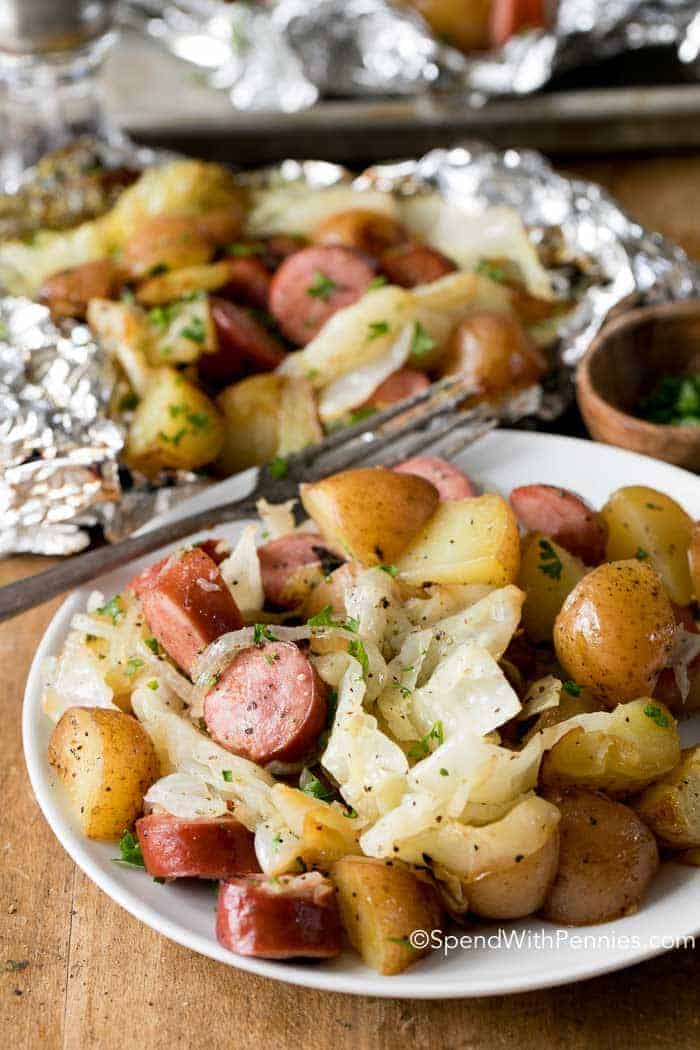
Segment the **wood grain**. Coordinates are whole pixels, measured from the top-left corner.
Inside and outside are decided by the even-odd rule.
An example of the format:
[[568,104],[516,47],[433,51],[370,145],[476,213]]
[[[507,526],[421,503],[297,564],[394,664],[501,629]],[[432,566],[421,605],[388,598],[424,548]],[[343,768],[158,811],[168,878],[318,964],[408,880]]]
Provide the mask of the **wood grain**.
[[[27,669],[56,602],[0,627],[0,706],[5,720],[0,738],[0,802],[2,809],[0,884],[0,939],[3,965],[0,1028],[3,1045],[19,1050],[173,1050],[177,1047],[206,1050],[270,1047],[281,1050],[303,1047],[368,1050],[402,1048],[458,1050],[613,1050],[634,1045],[637,1050],[695,1050],[700,1044],[700,1016],[697,1009],[700,980],[700,952],[687,948],[613,975],[540,993],[444,1003],[383,1000],[316,993],[260,979],[214,963],[166,941],[123,912],[76,869],[45,824],[32,796],[23,763],[20,738],[21,701]],[[625,206],[642,221],[673,236],[700,255],[700,209],[693,207],[700,180],[700,157],[567,165],[599,179],[620,195]],[[0,563],[0,584],[39,570],[47,564],[39,558],[15,558]]]

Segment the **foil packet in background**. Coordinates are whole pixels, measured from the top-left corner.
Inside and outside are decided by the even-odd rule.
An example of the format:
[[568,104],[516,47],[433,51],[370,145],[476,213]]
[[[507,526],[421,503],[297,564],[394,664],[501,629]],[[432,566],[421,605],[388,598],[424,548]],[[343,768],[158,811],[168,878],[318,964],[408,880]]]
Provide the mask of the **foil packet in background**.
[[[107,411],[114,382],[112,367],[84,324],[66,321],[56,326],[43,305],[3,294],[0,287],[0,555],[18,551],[68,555],[88,546],[96,527],[110,540],[116,540],[209,482],[192,474],[165,475],[154,484],[130,474],[119,463],[126,433]],[[291,161],[240,176],[248,184],[265,188],[295,181],[310,191],[344,181],[406,195],[436,190],[447,200],[478,215],[489,207],[492,222],[519,216],[563,297],[578,303],[558,324],[554,351],[558,366],[550,382],[534,401],[518,399],[503,406],[503,415],[511,421],[534,413],[533,422],[555,418],[571,397],[571,371],[610,312],[638,301],[660,301],[700,295],[700,271],[678,247],[636,225],[596,184],[556,174],[541,155],[528,151],[497,151],[482,143],[470,143],[456,149],[433,151],[419,159],[375,166],[356,175],[337,165],[321,161]],[[97,158],[107,174],[112,167],[135,169],[156,159],[134,149],[130,154],[111,150]],[[14,236],[22,214],[22,194],[33,192],[31,172],[25,180],[14,212],[11,199],[0,198],[0,213],[15,217]],[[64,203],[73,199],[80,218],[87,206],[84,194],[71,195],[68,181]],[[31,236],[37,210],[24,209]],[[63,208],[61,226],[68,221]]]
[[210,85],[227,91],[235,108],[245,110],[297,112],[323,98],[414,95],[429,92],[464,93],[473,105],[495,96],[528,94],[542,87],[554,75],[577,66],[590,65],[621,52],[656,45],[676,45],[682,62],[695,62],[700,52],[700,14],[696,0],[548,0],[546,28],[523,29],[497,49],[464,54],[439,41],[416,11],[380,0],[125,0],[124,18],[142,28],[180,58],[199,67]]

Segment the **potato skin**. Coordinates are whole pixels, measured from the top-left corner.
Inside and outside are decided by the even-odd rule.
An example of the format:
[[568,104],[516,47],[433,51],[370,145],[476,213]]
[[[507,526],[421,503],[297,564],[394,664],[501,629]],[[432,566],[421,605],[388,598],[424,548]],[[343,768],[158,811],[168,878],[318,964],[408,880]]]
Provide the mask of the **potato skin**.
[[680,740],[677,724],[666,707],[658,701],[646,698],[619,705],[609,716],[609,727],[604,730],[588,730],[577,726],[559,740],[544,757],[540,773],[540,782],[551,787],[577,787],[601,790],[615,797],[629,795],[641,790],[673,769],[680,757]]
[[431,882],[417,875],[401,862],[388,861],[361,856],[348,856],[332,865],[331,877],[337,888],[341,919],[352,943],[367,965],[384,975],[396,975],[430,951],[430,945],[420,950],[411,947],[407,940],[414,930],[442,930],[444,915],[438,892]]
[[499,396],[509,390],[528,386],[538,381],[546,370],[546,362],[540,351],[532,342],[517,318],[487,310],[479,310],[467,317],[456,329],[440,362],[441,375],[462,374],[467,389],[485,397]]
[[521,918],[532,914],[541,908],[558,871],[560,841],[558,827],[554,827],[545,844],[536,851],[504,871],[486,875],[465,886],[471,912],[483,917],[500,920]]
[[559,868],[557,876],[545,900],[541,914],[552,922],[575,926],[599,923],[617,918],[634,910],[659,866],[658,850],[653,836],[632,809],[599,793],[574,789],[565,793],[547,795],[561,810]]
[[381,212],[357,208],[334,213],[326,218],[315,230],[313,236],[314,244],[339,245],[356,249],[374,257],[380,256],[385,249],[398,245],[407,239],[407,232],[396,219]]
[[130,278],[138,279],[148,276],[161,269],[173,270],[182,267],[200,265],[208,262],[214,252],[213,241],[203,232],[197,219],[192,217],[160,215],[144,221],[137,232],[132,235],[123,248],[121,265]]
[[671,599],[679,605],[685,606],[691,601],[692,588],[688,557],[693,525],[692,519],[675,500],[655,489],[643,486],[628,486],[619,489],[610,496],[600,513],[607,527],[606,557],[610,561],[639,557],[647,559],[660,575]]
[[[540,533],[531,533],[522,540],[520,571],[517,584],[527,595],[523,608],[522,623],[530,640],[537,643],[551,640],[555,620],[566,598],[586,572],[586,568],[582,561]],[[542,557],[553,550],[562,566],[560,576],[556,578],[544,572],[542,567],[548,564]]]
[[158,759],[151,739],[136,719],[118,710],[74,707],[67,710],[54,728],[48,747],[49,762],[68,791],[72,805],[84,834],[89,838],[110,840],[119,838],[143,810],[143,795],[160,774]]
[[695,522],[693,525],[690,544],[688,550],[688,560],[693,593],[696,601],[700,601],[700,522]]
[[555,622],[553,635],[557,657],[570,678],[581,685],[588,686],[610,706],[640,697],[652,695],[657,677],[669,658],[676,629],[676,623],[671,603],[658,574],[646,563],[631,559],[601,565],[585,576],[568,596]]
[[228,475],[255,465],[266,463],[275,457],[279,442],[279,410],[285,378],[270,372],[250,376],[227,387],[218,397],[216,403],[226,422],[224,445],[216,464],[217,473]]
[[427,481],[414,475],[396,473],[383,467],[344,471],[314,483],[300,485],[301,502],[324,536],[330,543],[338,546],[356,560],[367,566],[395,563],[407,545],[429,519],[439,502],[437,490]]
[[662,845],[672,849],[690,849],[700,847],[700,745],[683,750],[679,762],[669,773],[656,783],[647,788],[633,804],[636,811]]

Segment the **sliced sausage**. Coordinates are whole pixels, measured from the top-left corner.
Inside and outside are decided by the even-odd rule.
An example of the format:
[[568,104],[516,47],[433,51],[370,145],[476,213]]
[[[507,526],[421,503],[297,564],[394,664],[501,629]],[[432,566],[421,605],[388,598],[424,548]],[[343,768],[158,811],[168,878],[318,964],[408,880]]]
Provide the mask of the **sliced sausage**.
[[308,659],[294,644],[287,642],[269,642],[239,652],[206,696],[204,702],[204,719],[211,737],[229,751],[263,765],[275,760],[293,762],[308,755],[325,724],[327,705],[326,688]]
[[346,210],[329,215],[315,230],[313,239],[317,244],[330,245],[340,245],[356,249],[373,257],[378,257],[387,249],[402,243],[407,239],[407,231],[396,219],[382,212],[359,208]]
[[456,467],[440,457],[415,457],[404,462],[393,468],[395,472],[413,474],[422,477],[432,483],[437,490],[441,500],[453,500],[469,498],[477,495],[476,491],[470,479]]
[[119,285],[119,277],[111,260],[105,259],[83,264],[51,275],[44,282],[39,293],[40,300],[48,305],[54,318],[65,317],[85,318],[88,302],[96,298],[111,298]]
[[130,585],[140,598],[146,619],[153,634],[169,656],[187,673],[191,674],[197,655],[208,645],[223,634],[240,629],[243,625],[241,614],[215,562],[201,547],[193,547],[175,554],[140,576]]
[[264,239],[261,243],[265,248],[260,257],[265,265],[272,271],[276,270],[285,259],[306,247],[308,243],[307,239],[298,235],[277,234]]
[[565,489],[545,484],[534,484],[518,487],[511,492],[510,503],[520,523],[525,529],[544,533],[572,554],[581,558],[586,564],[597,565],[604,559],[606,535],[605,530],[596,512],[588,506],[581,497]]
[[281,265],[273,278],[270,293],[270,309],[285,336],[298,345],[306,345],[320,330],[329,318],[340,309],[352,305],[363,295],[375,276],[372,264],[360,253],[346,247],[318,246],[304,249],[288,257]]
[[341,949],[341,928],[336,894],[332,883],[317,871],[301,875],[285,875],[273,878],[262,875],[232,878],[221,883],[218,897],[216,930],[217,938],[222,945],[240,955],[277,959],[300,957],[315,958],[328,958],[339,954]]
[[501,47],[514,35],[526,29],[531,29],[547,26],[547,17],[545,0],[493,0],[490,15],[489,35],[491,47]]
[[265,596],[268,602],[279,608],[294,608],[302,600],[295,585],[295,578],[302,569],[317,565],[319,579],[328,575],[342,563],[343,559],[327,548],[320,535],[313,533],[293,533],[273,540],[258,549],[258,553]]
[[393,373],[377,387],[372,395],[365,404],[365,406],[380,410],[412,397],[428,388],[430,381],[428,377],[424,372],[408,368],[402,368]]
[[454,263],[437,250],[426,245],[416,244],[408,244],[383,253],[378,264],[382,272],[392,284],[407,288],[411,288],[438,280],[457,269]]
[[254,848],[254,836],[245,826],[232,817],[184,819],[165,813],[153,813],[136,821],[136,830],[146,870],[154,877],[167,878],[179,878],[183,877],[217,879],[260,871]]
[[223,298],[230,298],[247,306],[263,310],[267,309],[271,278],[268,270],[264,263],[256,257],[230,259],[230,277],[219,293]]
[[202,354],[198,362],[198,372],[204,380],[219,385],[227,384],[240,377],[255,372],[274,370],[287,356],[281,343],[244,309],[219,297],[210,297],[211,314],[216,330],[218,349],[214,354]]

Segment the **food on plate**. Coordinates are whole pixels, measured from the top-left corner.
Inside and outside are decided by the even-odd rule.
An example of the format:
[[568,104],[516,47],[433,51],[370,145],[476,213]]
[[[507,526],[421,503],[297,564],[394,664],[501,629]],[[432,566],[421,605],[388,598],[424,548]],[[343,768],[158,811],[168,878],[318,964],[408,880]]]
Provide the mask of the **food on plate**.
[[352,944],[371,968],[382,974],[391,975],[401,972],[430,950],[430,942],[423,946],[412,944],[411,935],[416,930],[425,931],[428,936],[441,931],[444,921],[444,910],[437,891],[431,881],[400,862],[353,855],[337,861],[331,869],[331,877],[337,888],[341,918]]
[[677,624],[669,596],[658,573],[644,561],[628,559],[603,564],[584,576],[567,597],[554,625],[554,640],[557,656],[568,675],[580,685],[588,686],[609,705],[651,695],[661,670],[670,662]]
[[537,382],[549,368],[546,351],[557,339],[555,315],[576,305],[562,300],[517,212],[505,206],[485,208],[478,222],[470,210],[429,191],[408,196],[350,183],[311,188],[304,180],[264,185],[215,164],[183,159],[167,161],[125,181],[109,212],[70,229],[38,231],[30,240],[0,240],[0,269],[10,291],[47,303],[57,321],[86,318],[93,336],[114,364],[116,379],[108,411],[126,431],[125,465],[155,481],[168,481],[163,472],[198,470],[225,475],[284,456],[320,440],[324,433],[413,395],[444,375],[464,369],[474,396],[496,398]]
[[[606,554],[606,532],[601,520],[606,521],[603,511],[599,517],[581,497],[567,490],[548,485],[526,485],[514,489],[510,496],[510,501],[521,526],[529,531],[542,533],[588,565],[597,565]],[[608,560],[617,560],[634,556],[634,551],[627,554],[613,553],[608,549]]]
[[632,809],[599,793],[574,789],[563,794],[550,796],[561,812],[559,870],[545,901],[541,914],[551,921],[568,925],[585,925],[604,922],[635,911],[649,883],[660,866],[658,848],[651,832]]
[[665,848],[676,850],[700,847],[700,747],[696,746],[684,750],[678,762],[670,772],[646,789],[633,804],[637,813]]
[[65,711],[53,730],[48,747],[48,759],[58,778],[66,787],[71,805],[83,833],[89,838],[110,840],[120,836],[124,828],[130,826],[142,811],[144,794],[159,775],[155,749],[150,737],[136,719],[118,710],[72,706]]
[[[521,492],[476,495],[467,475],[439,457],[418,457],[395,468],[359,468],[299,487],[308,520],[300,521],[293,503],[258,505],[262,525],[243,525],[233,546],[212,537],[152,559],[119,595],[90,595],[86,612],[75,613],[64,645],[45,667],[44,709],[55,724],[48,757],[69,794],[76,822],[88,837],[121,839],[122,856],[176,893],[178,878],[218,879],[217,938],[230,951],[263,958],[326,958],[340,953],[343,934],[367,965],[384,975],[398,974],[427,954],[450,922],[465,918],[502,923],[535,915],[566,925],[602,922],[638,908],[659,863],[659,847],[688,864],[700,848],[700,771],[697,746],[681,753],[678,720],[692,710],[700,642],[690,605],[675,605],[650,559],[607,561],[592,568],[558,542],[563,520],[589,536],[590,507],[555,490],[554,511],[526,521],[550,531],[520,532],[514,510]],[[674,682],[673,715],[654,687],[670,692]]]
[[690,545],[688,551],[688,560],[691,579],[692,593],[695,600],[700,602],[700,522],[695,522],[692,529]]

